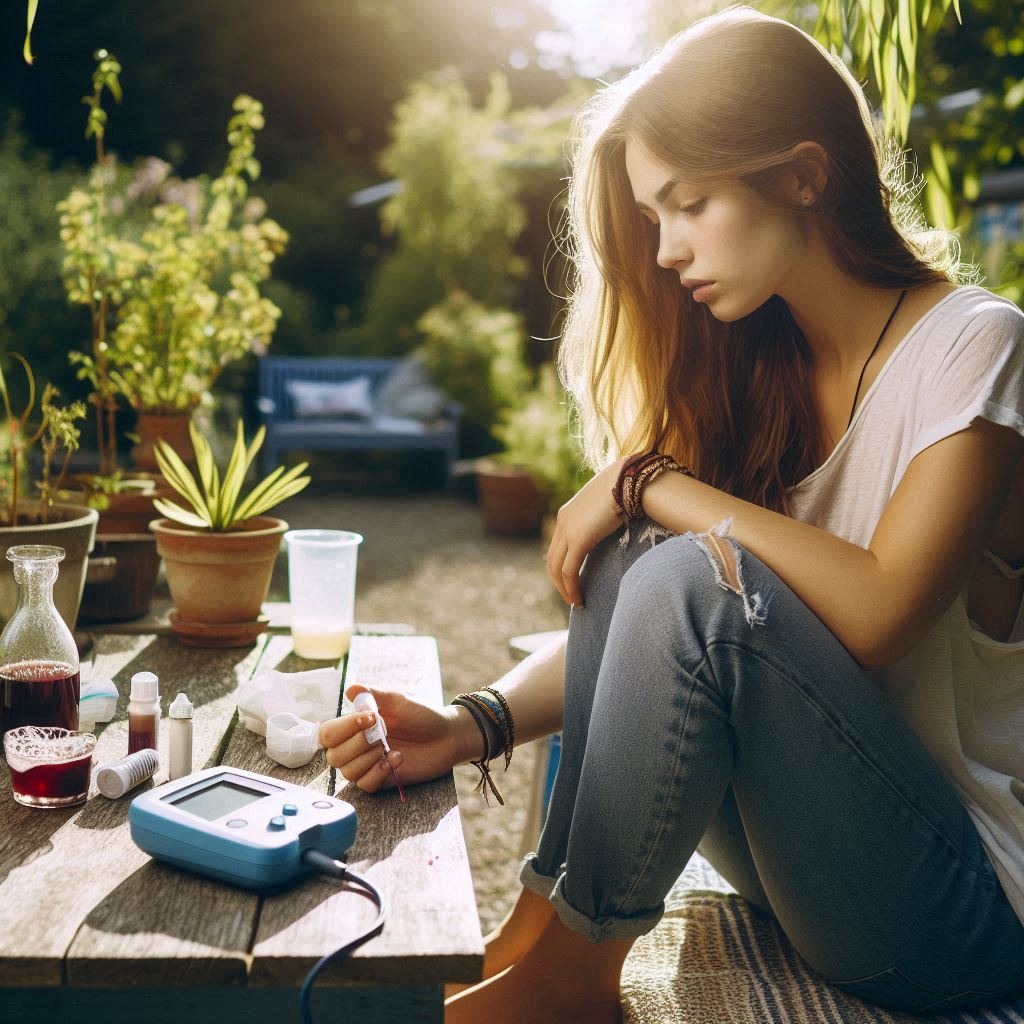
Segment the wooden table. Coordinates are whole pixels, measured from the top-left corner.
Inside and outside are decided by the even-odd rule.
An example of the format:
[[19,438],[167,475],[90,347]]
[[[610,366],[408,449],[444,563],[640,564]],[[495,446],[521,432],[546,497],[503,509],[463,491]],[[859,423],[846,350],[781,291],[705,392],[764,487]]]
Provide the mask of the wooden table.
[[[318,958],[365,932],[377,912],[369,900],[327,878],[308,878],[276,893],[260,895],[155,863],[131,842],[127,820],[130,798],[107,800],[93,789],[85,806],[62,811],[29,809],[13,802],[7,770],[0,769],[0,1021],[52,1024],[237,1024],[298,1021],[298,987]],[[344,798],[357,807],[358,838],[348,857],[352,871],[376,884],[389,903],[385,930],[341,963],[321,972],[312,998],[315,1022],[440,1022],[443,1018],[443,983],[479,980],[483,957],[482,938],[452,775],[410,789],[406,806],[393,794],[369,796],[346,784],[327,766],[322,752],[305,768],[287,770],[265,756],[263,739],[239,723],[232,693],[260,666],[295,671],[315,666],[292,655],[288,636],[265,638],[254,650],[191,650],[168,636],[96,634],[91,664],[83,666],[83,676],[114,677],[121,695],[115,720],[100,727],[93,767],[122,757],[127,748],[126,698],[132,673],[150,669],[160,677],[162,707],[183,689],[194,703],[194,767],[231,765],[290,780]],[[442,696],[435,640],[425,636],[356,636],[343,669],[345,681],[397,689],[440,706]],[[147,787],[167,780],[167,726],[161,728],[161,773]]]

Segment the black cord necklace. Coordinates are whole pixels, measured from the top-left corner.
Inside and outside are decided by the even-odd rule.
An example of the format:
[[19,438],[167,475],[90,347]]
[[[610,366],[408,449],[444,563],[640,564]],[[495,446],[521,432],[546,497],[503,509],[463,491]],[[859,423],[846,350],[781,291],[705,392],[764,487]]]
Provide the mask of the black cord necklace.
[[906,288],[901,293],[872,350],[862,368],[858,382],[847,426],[848,430],[853,418],[860,389],[867,366],[875,354],[895,316],[901,305],[903,300],[907,293]]

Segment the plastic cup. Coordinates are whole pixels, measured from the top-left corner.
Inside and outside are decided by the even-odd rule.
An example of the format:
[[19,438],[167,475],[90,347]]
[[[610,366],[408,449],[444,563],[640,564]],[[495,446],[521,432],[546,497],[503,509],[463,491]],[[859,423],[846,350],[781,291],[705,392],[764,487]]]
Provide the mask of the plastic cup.
[[96,743],[96,734],[73,731],[56,727],[23,726],[9,731],[4,735],[4,745],[14,799],[24,805],[41,808],[63,808],[86,802],[89,790],[92,756]]
[[293,652],[301,657],[316,660],[337,660],[348,652],[354,625],[354,610],[358,545],[362,542],[363,536],[349,531],[312,529],[288,531],[284,536],[288,546],[289,584],[292,624]]

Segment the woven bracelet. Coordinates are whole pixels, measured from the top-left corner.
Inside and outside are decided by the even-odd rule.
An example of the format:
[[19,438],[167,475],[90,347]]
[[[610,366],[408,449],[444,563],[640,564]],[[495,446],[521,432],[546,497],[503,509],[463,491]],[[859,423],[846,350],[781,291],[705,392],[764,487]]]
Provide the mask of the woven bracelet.
[[[491,720],[505,737],[505,730],[496,719],[496,715],[485,701],[477,694],[464,693],[457,696],[451,703],[467,709],[476,723],[484,742],[484,752],[480,761],[469,761],[480,773],[480,780],[473,789],[480,792],[486,802],[489,806],[488,790],[493,793],[499,804],[503,806],[504,801],[491,775],[489,761],[499,753],[492,750],[491,739],[486,723]],[[508,755],[506,755],[506,769],[508,761]]]
[[695,475],[686,467],[676,462],[672,457],[653,450],[649,452],[635,454],[626,459],[621,468],[612,492],[614,511],[627,523],[643,517],[642,495],[646,487],[666,471],[677,472],[691,477]]

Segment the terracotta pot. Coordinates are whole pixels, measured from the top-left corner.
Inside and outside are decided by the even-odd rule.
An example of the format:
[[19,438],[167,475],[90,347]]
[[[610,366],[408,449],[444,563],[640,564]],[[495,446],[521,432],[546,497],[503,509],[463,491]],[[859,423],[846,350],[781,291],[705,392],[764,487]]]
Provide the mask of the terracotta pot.
[[18,545],[54,545],[65,549],[65,558],[60,564],[58,577],[54,585],[54,604],[70,630],[75,628],[82,596],[89,556],[94,544],[98,514],[94,509],[70,504],[55,504],[50,508],[48,524],[36,523],[41,507],[39,502],[19,502],[19,525],[15,527],[0,527],[0,618],[5,624],[17,608],[18,588],[13,575],[13,566],[6,556],[8,548]]
[[154,534],[148,533],[98,534],[94,551],[89,563],[79,616],[81,622],[124,621],[141,617],[149,612],[160,563]]
[[195,457],[189,433],[190,413],[168,415],[147,413],[139,411],[136,429],[140,441],[132,448],[132,457],[137,468],[152,472],[158,472],[159,468],[157,464],[154,449],[157,440],[163,439],[176,451],[187,464],[194,462]]
[[249,643],[266,628],[266,621],[260,618],[262,604],[267,596],[274,564],[287,523],[274,517],[256,517],[240,529],[219,533],[189,528],[165,519],[158,519],[150,523],[150,530],[156,535],[158,552],[164,559],[167,578],[176,613],[172,618],[172,629],[186,642],[198,646],[231,646]]
[[[153,508],[153,499],[160,497],[174,497],[174,492],[159,473],[134,472],[122,474],[122,490],[115,494],[103,495],[108,507],[99,510],[99,520],[97,526],[97,536],[137,534],[145,534],[149,523],[161,515]],[[94,485],[88,475],[71,478],[71,492],[75,503],[86,504],[86,495],[94,493]]]
[[538,536],[547,506],[547,495],[527,468],[498,463],[490,460],[480,460],[477,464],[477,487],[485,529],[488,533],[513,536]]

